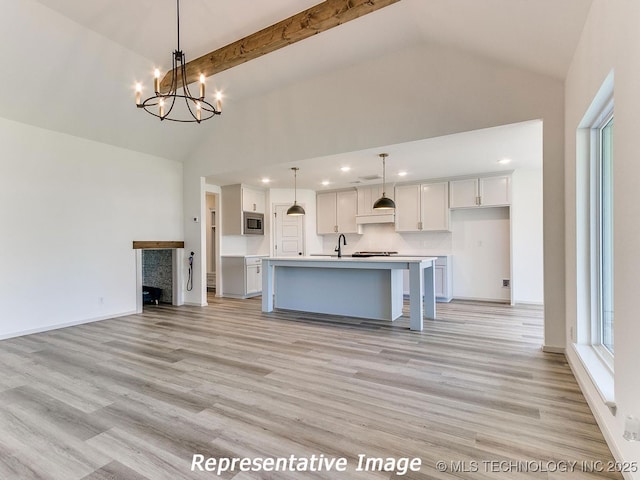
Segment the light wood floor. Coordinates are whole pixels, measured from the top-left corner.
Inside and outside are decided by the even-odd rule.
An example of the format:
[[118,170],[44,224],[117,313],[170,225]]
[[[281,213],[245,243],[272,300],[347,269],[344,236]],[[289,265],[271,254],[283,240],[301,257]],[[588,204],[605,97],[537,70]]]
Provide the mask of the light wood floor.
[[[406,316],[391,324],[293,312],[260,313],[260,298],[247,300],[211,299],[209,308],[151,306],[144,313],[0,342],[0,479],[170,480],[199,478],[332,479],[507,479],[534,478],[538,479],[623,478],[616,474],[494,472],[483,461],[612,461],[612,456],[562,355],[542,353],[542,309],[458,302],[438,304],[439,320],[427,320],[425,332],[410,332]],[[193,453],[213,457],[309,457],[313,454],[348,458],[350,470],[344,473],[228,473],[220,477],[210,472],[189,472]],[[421,457],[421,471],[403,475],[354,471],[358,453],[373,457]],[[477,473],[437,472],[435,463],[439,461],[477,463]]]

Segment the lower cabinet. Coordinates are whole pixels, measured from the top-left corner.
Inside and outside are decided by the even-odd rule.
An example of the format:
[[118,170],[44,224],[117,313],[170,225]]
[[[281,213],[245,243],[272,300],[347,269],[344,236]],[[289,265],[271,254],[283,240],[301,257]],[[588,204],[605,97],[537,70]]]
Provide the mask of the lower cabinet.
[[222,292],[222,296],[236,298],[247,298],[262,294],[262,259],[267,256],[221,256]]
[[245,283],[245,295],[260,294],[262,291],[262,271],[261,258],[256,259],[251,259],[251,263],[247,260],[246,266]]
[[[453,290],[452,285],[452,266],[451,255],[446,255],[442,256],[438,256],[435,263],[434,273],[435,277],[435,291],[436,301],[441,302],[450,302],[452,299]],[[404,271],[404,294],[409,295],[409,271]]]
[[437,301],[444,302],[448,302],[452,300],[452,264],[450,256],[439,256],[435,263],[435,293]]

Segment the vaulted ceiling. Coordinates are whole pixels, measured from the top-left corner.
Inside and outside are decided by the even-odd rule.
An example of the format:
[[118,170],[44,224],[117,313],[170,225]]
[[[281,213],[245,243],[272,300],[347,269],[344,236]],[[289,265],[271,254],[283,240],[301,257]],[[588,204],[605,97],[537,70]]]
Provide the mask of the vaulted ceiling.
[[[175,0],[21,0],[6,3],[0,23],[0,38],[9,52],[1,68],[0,116],[81,137],[177,160],[187,159],[191,146],[208,133],[224,116],[199,125],[163,124],[135,109],[133,97],[133,85],[138,80],[150,86],[152,68],[169,68],[176,42]],[[451,46],[560,79],[564,78],[592,0],[402,0],[387,7],[325,32],[216,75],[208,80],[209,89],[218,88],[225,92],[225,109],[233,109],[233,103],[318,74],[344,67],[419,43],[429,42]],[[316,4],[320,0],[181,0],[181,46],[189,61]]]

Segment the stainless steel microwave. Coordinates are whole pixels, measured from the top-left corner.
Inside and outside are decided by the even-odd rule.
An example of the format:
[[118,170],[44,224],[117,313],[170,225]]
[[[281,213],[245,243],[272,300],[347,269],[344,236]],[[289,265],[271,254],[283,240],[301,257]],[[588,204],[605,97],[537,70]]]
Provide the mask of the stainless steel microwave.
[[249,212],[244,211],[243,214],[243,230],[244,234],[264,235],[264,214],[261,213]]

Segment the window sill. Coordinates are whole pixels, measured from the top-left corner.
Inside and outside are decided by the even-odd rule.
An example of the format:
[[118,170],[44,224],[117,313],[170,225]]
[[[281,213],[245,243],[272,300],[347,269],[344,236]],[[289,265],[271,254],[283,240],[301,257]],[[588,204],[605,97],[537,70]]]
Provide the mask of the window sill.
[[612,412],[615,416],[616,407],[614,389],[614,377],[612,369],[597,352],[593,345],[588,345],[572,344],[574,350],[577,354],[582,364],[605,404]]

